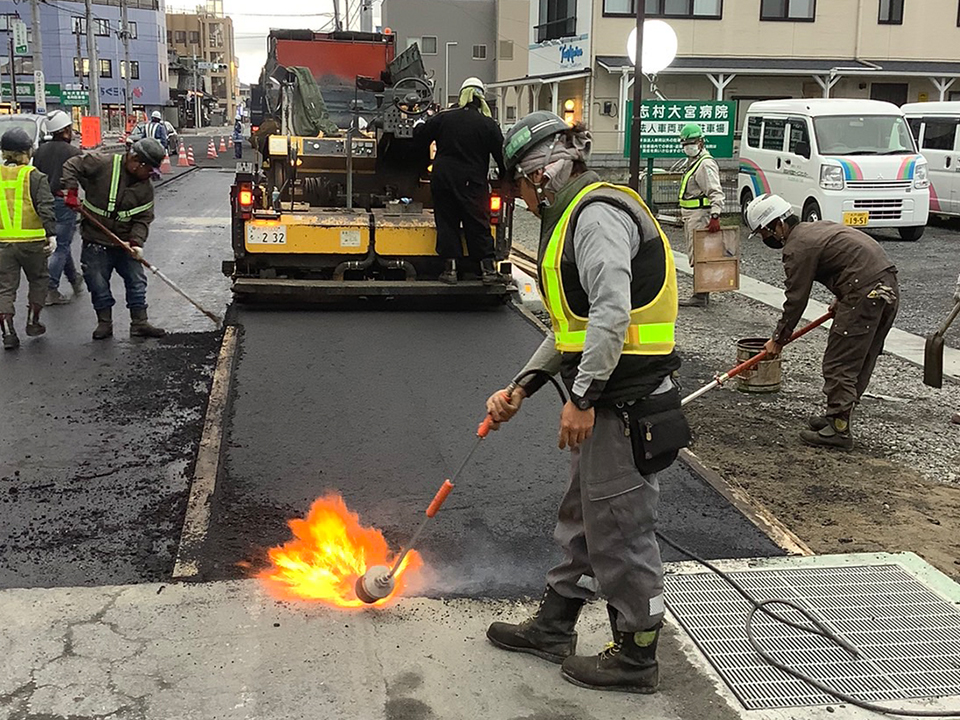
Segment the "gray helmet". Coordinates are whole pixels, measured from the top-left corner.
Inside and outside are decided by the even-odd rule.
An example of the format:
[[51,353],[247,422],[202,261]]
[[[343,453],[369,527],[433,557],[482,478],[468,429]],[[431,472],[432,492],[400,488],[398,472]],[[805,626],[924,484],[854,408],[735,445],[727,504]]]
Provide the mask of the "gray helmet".
[[536,111],[522,118],[508,131],[504,141],[504,161],[508,175],[513,176],[520,161],[530,150],[544,140],[552,136],[567,131],[571,128],[558,115],[548,111]]
[[14,127],[6,131],[0,139],[0,150],[19,152],[30,152],[33,148],[33,142],[24,130],[18,127]]
[[163,148],[158,141],[152,138],[144,138],[133,143],[131,149],[141,160],[155,168],[159,168],[163,161],[166,154]]

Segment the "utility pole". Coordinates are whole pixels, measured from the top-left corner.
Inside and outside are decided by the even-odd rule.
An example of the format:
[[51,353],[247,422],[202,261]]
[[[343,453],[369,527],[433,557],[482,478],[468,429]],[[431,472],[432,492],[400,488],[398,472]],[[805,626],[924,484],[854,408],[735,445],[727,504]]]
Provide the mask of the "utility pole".
[[369,33],[373,31],[373,0],[361,0],[360,15],[360,28],[361,32]]
[[11,112],[14,114],[18,113],[18,105],[16,79],[15,67],[14,62],[15,58],[14,53],[13,31],[9,32],[9,62],[11,85]]
[[[43,71],[42,28],[41,30],[39,0],[31,0],[32,21],[33,41],[33,65],[35,73],[39,72],[41,78],[45,77]],[[45,90],[45,84],[41,84],[38,89],[44,93],[44,97],[35,97],[35,107],[46,109]],[[41,82],[38,80],[36,84]]]
[[201,126],[201,113],[200,86],[200,72],[196,53],[195,51],[193,56],[194,72],[194,98],[195,128],[199,129]]
[[646,3],[642,0],[634,0],[636,7],[636,31],[637,35],[634,73],[633,112],[630,137],[631,141],[630,156],[630,187],[639,193],[640,163],[640,140],[642,124],[641,118],[642,104],[642,85],[643,35],[645,19],[645,7]]
[[340,15],[339,0],[333,0],[334,20],[334,25],[335,31],[340,31],[342,28],[341,24]]
[[[89,72],[89,92],[90,100],[89,111],[91,116],[101,117],[101,102],[99,80],[99,64],[96,41],[93,26],[94,21],[92,9],[92,0],[85,0],[85,15],[86,37]],[[82,84],[83,72],[82,59],[80,59],[80,76]]]
[[130,121],[128,119],[131,114],[130,75],[129,32],[127,13],[127,0],[120,0],[121,16],[121,37],[124,49],[124,64],[122,68],[124,77],[124,103],[125,125]]

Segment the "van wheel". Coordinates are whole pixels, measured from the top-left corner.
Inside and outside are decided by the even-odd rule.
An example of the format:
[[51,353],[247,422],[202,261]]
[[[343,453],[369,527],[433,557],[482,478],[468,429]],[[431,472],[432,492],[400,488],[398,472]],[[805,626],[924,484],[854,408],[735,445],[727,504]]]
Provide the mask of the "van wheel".
[[913,227],[902,227],[897,229],[902,240],[907,241],[916,241],[920,239],[924,233],[925,229],[925,226],[917,226]]
[[744,226],[748,225],[746,215],[747,207],[754,198],[750,190],[744,190],[741,196],[740,202],[741,204],[741,219]]
[[802,215],[802,222],[819,222],[822,218],[821,209],[816,201],[809,201],[804,207]]

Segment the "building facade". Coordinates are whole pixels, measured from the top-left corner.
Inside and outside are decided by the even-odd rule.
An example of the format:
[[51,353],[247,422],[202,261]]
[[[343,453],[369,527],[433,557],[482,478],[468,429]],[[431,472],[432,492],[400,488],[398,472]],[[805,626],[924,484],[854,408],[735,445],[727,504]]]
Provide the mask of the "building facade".
[[[678,55],[673,64],[654,78],[644,80],[643,97],[661,96],[667,99],[735,100],[738,131],[749,104],[760,99],[819,97],[874,98],[899,103],[960,98],[960,9],[958,0],[732,0],[645,0],[648,17],[666,20],[678,35]],[[623,154],[628,99],[632,99],[633,69],[626,55],[627,38],[635,24],[633,0],[527,0],[528,25],[520,32],[518,23],[504,20],[522,14],[522,0],[500,0],[498,32],[516,46],[527,45],[527,71],[521,74],[516,64],[501,63],[494,88],[500,96],[499,119],[508,125],[512,118],[538,108],[560,110],[571,100],[575,118],[587,121],[593,132],[596,153]]]
[[[194,13],[166,13],[166,40],[171,52],[171,64],[178,68],[178,85],[172,88],[173,94],[181,99],[197,87],[203,92],[206,104],[211,106],[210,116],[204,123],[223,124],[232,122],[236,116],[239,97],[238,61],[235,54],[233,21],[223,14],[222,0],[212,0]],[[189,103],[184,107],[189,111]]]
[[[87,54],[85,4],[77,0],[64,0],[54,3],[40,3],[40,28],[42,32],[43,69],[47,86],[47,109],[66,108],[62,103],[62,91],[68,87],[89,89],[90,62]],[[131,105],[134,110],[148,113],[169,103],[166,38],[162,0],[128,0]],[[121,34],[119,3],[105,0],[93,0],[94,33],[97,47],[100,94],[105,128],[119,128],[124,104],[127,71]],[[29,27],[30,54],[14,58],[20,110],[33,113],[36,105],[33,93],[34,69],[32,16],[29,3],[16,3],[11,0],[0,0],[0,28],[9,38],[12,20],[19,18]],[[0,64],[3,76],[2,105],[9,112],[11,98],[9,61],[5,56]]]
[[384,28],[389,27],[397,36],[397,49],[398,53],[416,42],[419,46],[426,70],[434,83],[437,101],[443,104],[455,103],[461,83],[469,77],[477,77],[486,83],[496,80],[497,32],[497,0],[383,0],[381,15]]

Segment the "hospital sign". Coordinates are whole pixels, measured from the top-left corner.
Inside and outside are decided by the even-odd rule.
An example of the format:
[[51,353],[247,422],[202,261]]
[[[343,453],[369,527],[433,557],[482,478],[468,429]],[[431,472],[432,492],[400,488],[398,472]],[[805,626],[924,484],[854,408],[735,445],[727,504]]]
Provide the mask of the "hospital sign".
[[[717,101],[680,101],[650,100],[641,103],[641,127],[640,156],[646,158],[677,158],[684,157],[679,141],[680,132],[686,124],[697,123],[703,131],[707,148],[715,158],[733,158],[736,106],[735,102]],[[623,155],[629,156],[632,119],[632,101],[628,101],[624,124],[626,129]]]

